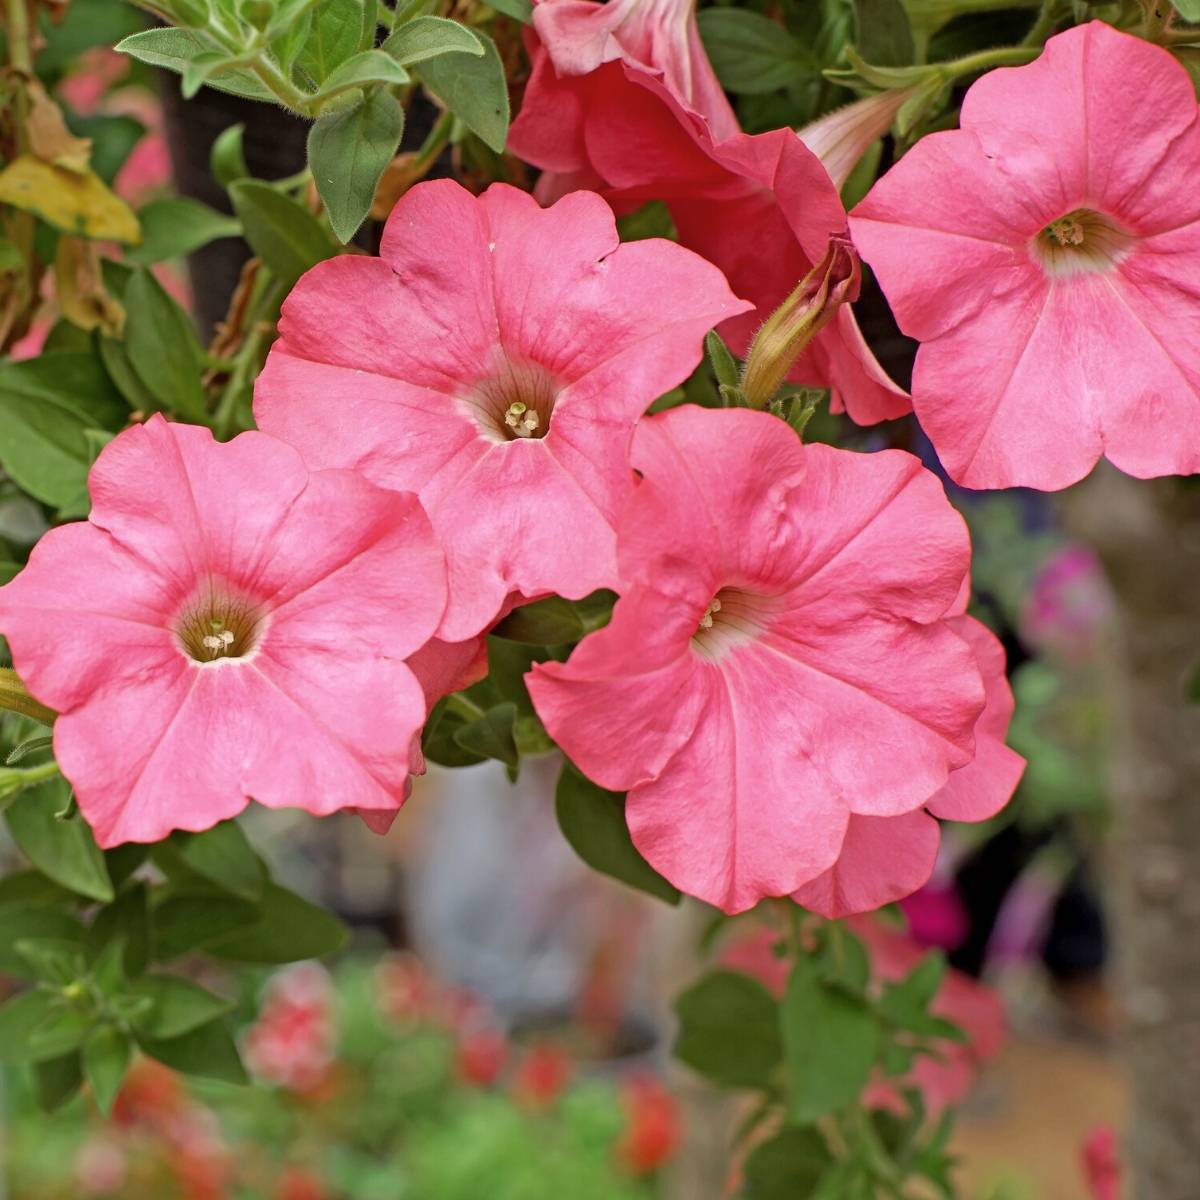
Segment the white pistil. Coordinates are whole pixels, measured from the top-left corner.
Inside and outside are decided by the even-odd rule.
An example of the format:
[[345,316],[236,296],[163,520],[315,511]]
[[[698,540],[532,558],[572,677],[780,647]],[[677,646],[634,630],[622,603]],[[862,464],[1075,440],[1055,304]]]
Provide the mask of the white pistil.
[[1084,242],[1085,236],[1084,228],[1079,220],[1069,217],[1065,217],[1051,223],[1046,232],[1061,246],[1080,246]]

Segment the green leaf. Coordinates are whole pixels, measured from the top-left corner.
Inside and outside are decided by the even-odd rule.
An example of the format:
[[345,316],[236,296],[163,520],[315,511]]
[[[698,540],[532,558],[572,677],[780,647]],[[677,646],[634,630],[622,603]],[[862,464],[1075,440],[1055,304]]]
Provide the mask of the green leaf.
[[151,974],[143,977],[130,988],[130,994],[148,1000],[150,1005],[133,1022],[138,1035],[158,1040],[167,1040],[178,1037],[198,1027],[221,1017],[233,1007],[232,1002],[214,994],[183,978],[164,974]]
[[27,1061],[40,1062],[58,1058],[79,1049],[95,1024],[93,1016],[62,1005],[53,1008],[30,1034],[27,1040]]
[[780,1011],[785,1059],[790,1079],[789,1112],[793,1121],[806,1124],[856,1100],[866,1084],[879,1051],[880,1027],[864,1000],[822,983],[813,957],[801,955],[793,965]]
[[83,928],[74,917],[50,907],[26,907],[14,904],[0,907],[0,972],[18,977],[27,977],[27,963],[17,950],[18,943],[23,939],[50,938],[83,941]]
[[368,215],[380,177],[398,150],[404,126],[404,113],[395,97],[385,90],[376,90],[363,96],[349,107],[321,115],[310,131],[307,144],[308,162],[335,235],[344,243],[349,241]]
[[59,986],[66,986],[76,982],[86,973],[86,967],[82,951],[78,943],[69,939],[41,938],[21,938],[15,944],[16,951],[28,965],[33,978]]
[[340,950],[347,940],[348,932],[340,920],[332,914],[273,882],[268,882],[255,921],[242,931],[222,938],[207,946],[208,953],[232,961],[266,964],[278,964],[325,956]]
[[675,1056],[720,1086],[731,1088],[767,1088],[782,1056],[777,1002],[757,980],[737,972],[720,969],[705,976],[679,996],[674,1007],[681,1027],[674,1049]]
[[363,0],[323,0],[314,8],[311,30],[296,58],[296,68],[303,72],[318,86],[322,85],[336,68],[352,56],[358,48],[363,18]]
[[532,0],[488,0],[489,6],[498,12],[524,24],[532,24]]
[[74,894],[36,870],[30,869],[12,873],[0,879],[0,912],[8,905],[28,905],[73,906],[77,902]]
[[147,269],[139,268],[133,274],[125,290],[124,301],[126,312],[125,347],[131,366],[162,408],[177,413],[188,420],[204,423],[207,418],[207,407],[201,381],[200,361],[201,349],[194,329],[188,316]]
[[261,898],[266,880],[265,867],[236,821],[230,820],[221,823],[207,831],[195,834],[174,834],[170,840],[181,859],[191,870],[238,898],[255,901]]
[[224,50],[200,51],[187,61],[183,69],[181,91],[185,99],[192,99],[203,85],[235,60]]
[[452,736],[460,747],[472,754],[497,760],[514,769],[519,768],[519,755],[514,736],[517,707],[513,702],[504,702],[490,708],[478,719],[464,724],[454,731]]
[[239,235],[242,229],[239,222],[194,199],[179,197],[153,201],[138,212],[143,234],[143,242],[126,253],[126,260],[144,265],[185,256],[215,240]]
[[51,992],[37,987],[12,997],[0,1005],[0,1062],[28,1062],[30,1038],[34,1030],[51,1016],[55,1007],[55,998]]
[[1200,22],[1200,0],[1172,0],[1174,6],[1180,17],[1187,22]]
[[466,719],[448,703],[448,698],[443,698],[434,706],[426,723],[422,737],[422,752],[428,760],[443,766],[454,767],[473,765],[486,761],[486,757],[466,751],[455,738],[454,734],[467,723]]
[[17,363],[0,361],[0,463],[22,490],[56,508],[72,502],[86,486],[87,475],[92,459],[92,449],[86,432],[90,429],[119,428],[129,411],[109,381],[101,363],[90,354],[56,353]]
[[678,905],[681,893],[649,865],[634,846],[625,821],[625,795],[605,790],[584,777],[576,768],[567,762],[560,775],[556,790],[556,812],[559,825],[565,838],[582,860],[594,869],[670,903]]
[[782,1132],[756,1146],[746,1158],[743,1169],[744,1188],[739,1194],[739,1200],[795,1200],[812,1195],[832,1163],[832,1157],[820,1133],[815,1128],[785,1128]]
[[[162,67],[182,74],[190,62],[199,55],[221,50],[219,45],[206,35],[196,31],[170,28],[153,28],[127,37],[116,45],[115,49],[149,65]],[[275,97],[250,71],[238,69],[224,72],[207,80],[210,87],[250,99],[274,101]]]
[[202,892],[170,896],[159,903],[151,911],[152,957],[159,961],[169,961],[195,950],[209,947],[211,943],[253,924],[259,915],[254,904],[217,894]]
[[156,412],[159,407],[158,401],[142,381],[133,368],[123,341],[101,335],[98,342],[100,358],[110,379],[127,403],[130,409],[148,413]]
[[888,1022],[900,1029],[935,1038],[959,1041],[965,1040],[965,1034],[956,1026],[932,1014],[928,1010],[941,987],[945,976],[946,964],[943,954],[932,952],[924,957],[902,981],[886,984],[879,1005],[880,1012]]
[[114,893],[103,856],[87,823],[78,814],[64,820],[56,816],[64,807],[69,791],[64,781],[55,780],[28,791],[17,798],[5,813],[9,829],[19,848],[34,865],[52,880],[84,896],[103,902],[112,901]]
[[84,1043],[82,1054],[83,1071],[93,1097],[102,1114],[106,1116],[110,1113],[132,1056],[133,1044],[127,1034],[112,1026],[104,1026],[95,1030]]
[[138,1045],[148,1055],[178,1071],[197,1076],[245,1085],[247,1077],[233,1038],[222,1019],[198,1027],[177,1038],[161,1040],[138,1037]]
[[52,1113],[60,1108],[76,1095],[83,1082],[82,1065],[80,1056],[77,1051],[52,1060],[36,1063],[33,1072],[36,1099],[39,1105],[45,1112]]
[[101,908],[94,918],[86,936],[86,946],[90,953],[98,955],[108,946],[119,942],[123,947],[123,963],[126,975],[132,978],[139,976],[145,969],[149,956],[151,935],[148,902],[148,888],[140,882],[124,890],[114,902]]
[[52,736],[30,738],[21,742],[10,752],[5,760],[5,765],[16,765],[29,756],[43,750],[51,749],[53,744]]
[[738,8],[714,8],[702,9],[697,15],[702,40],[719,80],[724,88],[737,94],[752,95],[774,91],[816,74],[816,67],[806,48],[780,24],[756,12]]
[[300,276],[317,263],[335,255],[337,250],[318,220],[304,207],[268,184],[250,179],[233,183],[229,189],[230,198],[244,230],[244,236],[254,252],[283,285],[291,287]]
[[855,49],[867,62],[881,67],[906,66],[913,64],[916,58],[912,32],[904,5],[901,0],[853,0],[856,28]]
[[550,646],[571,644],[607,624],[610,618],[615,597],[614,593],[601,590],[579,601],[570,601],[557,596],[552,596],[518,607],[492,631],[493,636],[526,644]]
[[497,153],[502,153],[506,142],[510,117],[510,109],[504,68],[494,43],[490,38],[476,30],[470,30],[484,50],[483,58],[478,58],[457,53],[440,55],[422,63],[418,70],[425,87],[489,147]]
[[452,52],[465,53],[482,59],[485,48],[469,29],[455,21],[433,16],[420,16],[402,25],[383,42],[382,50],[402,65],[407,66]]
[[249,170],[246,164],[243,147],[245,124],[239,123],[224,129],[214,141],[210,153],[210,170],[216,180],[222,187],[229,188],[232,184],[249,176]]
[[717,331],[713,330],[706,335],[705,346],[708,360],[719,385],[735,388],[739,387],[740,371],[736,360]]
[[328,76],[321,88],[320,96],[325,98],[356,87],[365,87],[376,84],[389,85],[403,85],[410,81],[409,73],[396,61],[380,49],[370,49],[359,53],[344,62]]

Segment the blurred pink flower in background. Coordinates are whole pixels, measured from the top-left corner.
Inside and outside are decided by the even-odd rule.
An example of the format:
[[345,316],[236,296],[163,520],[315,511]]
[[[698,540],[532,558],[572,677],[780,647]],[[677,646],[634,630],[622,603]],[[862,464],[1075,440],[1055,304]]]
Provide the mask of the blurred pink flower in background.
[[1091,548],[1081,543],[1069,543],[1051,555],[1041,566],[1026,596],[1019,619],[1021,637],[1032,649],[1074,663],[1085,661],[1093,654],[1103,630],[1113,613],[1112,593],[1097,557]]
[[1093,1200],[1120,1200],[1122,1173],[1117,1134],[1111,1125],[1101,1125],[1094,1128],[1086,1138],[1081,1149],[1083,1172]]
[[267,987],[257,1020],[246,1035],[243,1050],[247,1064],[255,1075],[299,1093],[313,1092],[324,1082],[333,1063],[336,1040],[334,1009],[335,997],[332,981],[324,968],[313,962],[298,964],[274,975]]

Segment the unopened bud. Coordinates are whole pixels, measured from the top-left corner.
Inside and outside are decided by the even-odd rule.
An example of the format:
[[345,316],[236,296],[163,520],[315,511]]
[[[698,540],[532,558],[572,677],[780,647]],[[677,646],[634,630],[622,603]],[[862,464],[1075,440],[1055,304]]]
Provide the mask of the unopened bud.
[[861,276],[860,261],[852,244],[846,236],[833,236],[824,256],[766,321],[755,337],[746,360],[741,387],[751,408],[765,408],[784,382],[791,368],[816,335],[833,317],[841,304],[856,298]]

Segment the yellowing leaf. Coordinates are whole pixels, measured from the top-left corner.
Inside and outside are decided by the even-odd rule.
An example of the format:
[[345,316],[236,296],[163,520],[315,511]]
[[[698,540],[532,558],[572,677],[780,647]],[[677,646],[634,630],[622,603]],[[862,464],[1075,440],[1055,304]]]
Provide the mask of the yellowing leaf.
[[0,174],[0,201],[36,215],[49,224],[67,233],[87,238],[135,244],[141,241],[140,226],[132,209],[111,191],[93,171],[76,173],[26,154],[15,159]]
[[35,157],[78,174],[86,173],[90,167],[91,139],[76,137],[67,129],[62,112],[40,84],[32,81],[27,89],[31,107],[26,126],[31,151]]
[[55,265],[56,295],[59,308],[63,315],[78,327],[85,330],[100,329],[107,337],[119,337],[123,329],[125,317],[123,306],[106,291],[102,277],[99,252],[96,244],[65,236],[59,239]]

